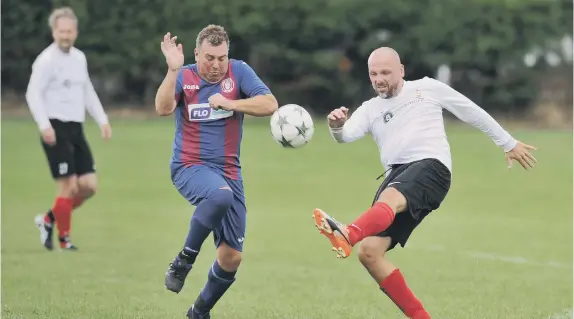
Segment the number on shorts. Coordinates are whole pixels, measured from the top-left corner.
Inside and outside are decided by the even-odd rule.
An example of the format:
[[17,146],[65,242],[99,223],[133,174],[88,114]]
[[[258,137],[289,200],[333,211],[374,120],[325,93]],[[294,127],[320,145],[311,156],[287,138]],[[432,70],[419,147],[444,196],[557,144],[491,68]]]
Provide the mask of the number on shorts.
[[67,163],[63,162],[65,163],[60,163],[58,167],[59,167],[59,174],[62,175],[67,174],[68,172],[68,163]]

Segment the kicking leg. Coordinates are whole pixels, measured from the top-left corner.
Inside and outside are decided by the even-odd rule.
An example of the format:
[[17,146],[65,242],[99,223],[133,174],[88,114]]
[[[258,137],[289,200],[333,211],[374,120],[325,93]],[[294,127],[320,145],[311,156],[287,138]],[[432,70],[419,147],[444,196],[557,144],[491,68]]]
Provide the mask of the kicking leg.
[[426,311],[421,302],[413,293],[409,288],[400,270],[386,259],[385,255],[391,244],[391,237],[368,237],[363,240],[359,246],[358,255],[360,261],[375,281],[379,284],[380,288],[400,309],[408,318],[417,319],[430,319],[430,315]]
[[407,207],[407,200],[399,191],[392,187],[384,189],[374,204],[356,220],[348,226],[339,222],[335,219],[319,209],[315,209],[313,216],[315,223],[321,234],[325,235],[329,239],[338,258],[346,258],[351,254],[353,246],[365,238],[371,236],[378,234],[386,230],[393,222],[395,218],[395,214],[404,212]]

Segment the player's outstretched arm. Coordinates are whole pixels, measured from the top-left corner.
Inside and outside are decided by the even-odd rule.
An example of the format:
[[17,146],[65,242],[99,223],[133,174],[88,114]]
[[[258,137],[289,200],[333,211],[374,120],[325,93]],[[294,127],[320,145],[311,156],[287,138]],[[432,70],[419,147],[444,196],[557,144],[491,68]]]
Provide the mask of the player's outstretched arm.
[[160,45],[162,52],[165,56],[168,69],[167,73],[156,94],[155,101],[155,108],[157,113],[162,116],[170,115],[176,108],[179,96],[182,90],[181,85],[178,85],[179,75],[179,69],[183,66],[184,58],[182,43],[176,45],[177,36],[171,37],[169,31],[164,37]]
[[348,109],[345,107],[341,107],[332,111],[327,117],[330,134],[338,143],[349,143],[364,137],[369,131],[369,120],[366,108],[363,104],[348,118]]
[[518,141],[514,138],[490,115],[486,111],[462,94],[446,84],[430,78],[432,88],[431,89],[436,95],[442,106],[461,120],[480,130],[491,138],[497,146],[501,147],[506,154],[506,158],[510,169],[512,160],[516,160],[526,169],[533,166],[536,161],[529,151],[536,148],[525,144]]

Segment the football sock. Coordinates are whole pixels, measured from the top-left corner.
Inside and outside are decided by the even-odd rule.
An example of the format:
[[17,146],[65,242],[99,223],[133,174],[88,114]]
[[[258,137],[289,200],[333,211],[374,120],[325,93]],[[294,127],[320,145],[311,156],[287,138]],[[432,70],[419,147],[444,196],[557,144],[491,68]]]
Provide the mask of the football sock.
[[198,205],[191,219],[188,235],[186,239],[184,251],[181,252],[187,254],[191,252],[197,254],[206,238],[207,238],[212,230],[217,228],[221,225],[223,218],[230,208],[233,200],[233,194],[230,190],[224,189],[219,189],[213,192]]
[[430,315],[427,313],[422,304],[408,287],[404,278],[399,269],[396,269],[380,283],[380,288],[401,310],[408,318],[417,319],[430,319]]
[[55,218],[53,213],[51,208],[44,217],[44,222],[49,224],[53,224],[55,222]]
[[236,271],[230,272],[223,270],[216,259],[211,267],[208,274],[208,280],[205,286],[201,292],[194,305],[194,309],[199,313],[206,313],[210,311],[233,283],[235,280]]
[[392,224],[395,216],[394,212],[388,204],[380,202],[376,202],[371,208],[364,213],[356,220],[346,228],[348,230],[351,247],[366,237],[375,235],[384,231]]
[[60,238],[67,237],[69,234],[71,226],[71,217],[72,213],[73,199],[69,198],[61,197],[57,197],[54,205],[51,211],[53,215],[58,226],[58,232]]
[[[56,220],[53,212],[51,208],[46,214],[44,218],[44,220],[46,223],[53,224],[55,221]],[[81,206],[85,199],[81,196],[77,196],[73,199],[72,206],[72,210],[77,208],[77,207]]]

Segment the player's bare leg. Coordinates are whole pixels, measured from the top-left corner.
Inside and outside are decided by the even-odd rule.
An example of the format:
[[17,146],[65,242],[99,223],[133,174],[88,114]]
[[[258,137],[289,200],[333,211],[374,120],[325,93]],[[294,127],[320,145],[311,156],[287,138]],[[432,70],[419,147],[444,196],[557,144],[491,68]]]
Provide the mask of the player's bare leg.
[[95,173],[87,173],[89,174],[82,175],[78,177],[78,192],[74,199],[73,208],[74,210],[78,208],[83,204],[89,199],[94,196],[98,188],[98,184],[97,177]]
[[379,285],[380,289],[395,303],[408,318],[417,319],[430,319],[430,315],[427,313],[422,304],[408,287],[403,276],[398,268],[386,259],[385,255],[391,244],[391,237],[367,237],[361,243],[358,250],[358,256],[360,261],[372,277]]
[[206,319],[210,318],[210,311],[234,282],[236,273],[242,261],[242,253],[232,248],[224,242],[217,248],[217,259],[211,267],[208,274],[208,281],[196,300],[194,304],[188,311],[187,316],[191,319]]
[[343,224],[319,209],[315,209],[313,216],[315,226],[319,229],[320,233],[328,238],[338,258],[346,258],[351,254],[353,246],[368,236],[372,236],[380,233],[387,229],[392,223],[396,213],[400,213],[406,210],[407,204],[406,198],[395,188],[389,187],[384,190],[380,195],[377,202],[350,225]]
[[75,250],[78,248],[72,244],[69,239],[69,235],[71,223],[71,215],[73,207],[73,199],[78,193],[78,180],[76,175],[58,178],[56,182],[58,189],[57,197],[53,207],[50,212],[44,216],[38,215],[35,219],[35,223],[40,232],[41,240],[46,249],[53,250],[53,245],[52,239],[54,226],[57,222],[60,242],[60,247],[65,250]]

